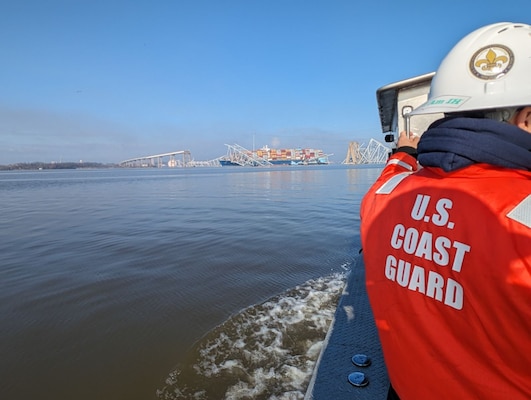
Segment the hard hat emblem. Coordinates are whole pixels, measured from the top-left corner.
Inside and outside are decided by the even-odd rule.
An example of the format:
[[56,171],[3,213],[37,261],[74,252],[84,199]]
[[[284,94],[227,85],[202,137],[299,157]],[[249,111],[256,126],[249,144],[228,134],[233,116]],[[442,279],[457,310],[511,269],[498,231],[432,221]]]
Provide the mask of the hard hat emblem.
[[492,80],[504,75],[511,69],[514,63],[514,56],[511,50],[507,47],[502,45],[497,44],[484,47],[475,52],[470,61],[469,66],[472,73],[478,78],[486,80]]

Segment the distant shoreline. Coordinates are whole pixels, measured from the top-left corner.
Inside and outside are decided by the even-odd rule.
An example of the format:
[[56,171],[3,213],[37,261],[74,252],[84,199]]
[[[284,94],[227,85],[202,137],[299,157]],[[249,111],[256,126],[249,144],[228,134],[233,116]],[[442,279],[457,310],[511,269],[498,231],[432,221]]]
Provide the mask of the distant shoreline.
[[29,163],[18,163],[6,165],[0,165],[0,171],[19,170],[40,170],[63,169],[74,169],[97,168],[120,168],[119,164],[108,164],[93,162],[53,162],[49,163],[41,162],[31,162]]

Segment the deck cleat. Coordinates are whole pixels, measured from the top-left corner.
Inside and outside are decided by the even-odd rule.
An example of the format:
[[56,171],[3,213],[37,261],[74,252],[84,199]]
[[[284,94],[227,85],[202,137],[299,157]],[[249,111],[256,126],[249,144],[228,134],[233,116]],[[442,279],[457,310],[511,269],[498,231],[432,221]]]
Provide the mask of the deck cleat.
[[360,372],[354,372],[348,375],[348,381],[354,386],[358,387],[362,387],[367,386],[369,382],[364,373]]
[[367,367],[371,365],[371,358],[364,354],[355,354],[351,359],[353,364],[359,367]]

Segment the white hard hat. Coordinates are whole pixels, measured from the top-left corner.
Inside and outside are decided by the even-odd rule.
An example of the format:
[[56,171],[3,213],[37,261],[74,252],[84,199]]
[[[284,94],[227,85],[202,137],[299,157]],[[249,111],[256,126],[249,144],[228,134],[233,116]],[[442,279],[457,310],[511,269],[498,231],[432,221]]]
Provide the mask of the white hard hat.
[[531,105],[531,26],[526,24],[504,22],[485,26],[469,34],[457,43],[444,59],[440,65],[432,81],[428,100],[409,114],[411,115],[441,113],[452,113],[477,110],[483,110]]

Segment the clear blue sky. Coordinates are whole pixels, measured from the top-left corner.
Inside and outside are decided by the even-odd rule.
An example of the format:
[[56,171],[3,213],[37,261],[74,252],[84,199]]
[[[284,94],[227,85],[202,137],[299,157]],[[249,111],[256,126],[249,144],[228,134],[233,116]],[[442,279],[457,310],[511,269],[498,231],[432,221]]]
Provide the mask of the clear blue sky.
[[334,154],[331,161],[340,162],[345,158],[349,141],[382,140],[375,95],[377,88],[389,83],[433,71],[447,52],[462,36],[483,25],[500,21],[531,22],[531,0],[448,0],[444,1],[310,0],[0,0],[0,164],[37,161],[75,161],[116,162],[133,157],[188,149],[196,160],[209,160],[227,153],[225,143],[253,147],[315,147]]

